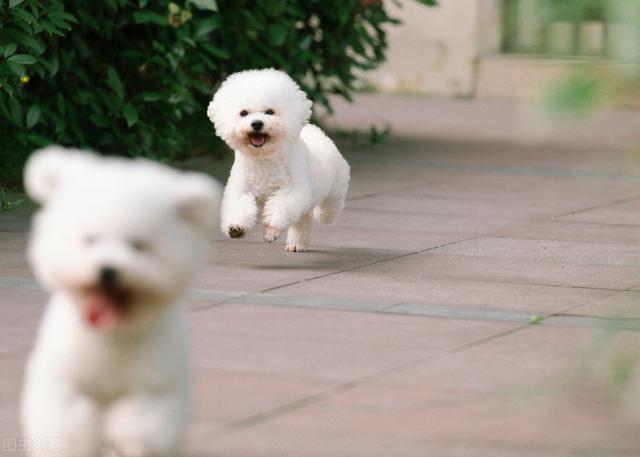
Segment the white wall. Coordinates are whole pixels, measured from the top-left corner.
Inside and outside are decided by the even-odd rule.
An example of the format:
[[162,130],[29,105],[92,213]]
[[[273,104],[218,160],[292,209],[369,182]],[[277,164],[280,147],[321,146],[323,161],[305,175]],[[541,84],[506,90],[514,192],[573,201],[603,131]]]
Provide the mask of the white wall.
[[398,8],[392,1],[386,1],[389,12],[403,21],[402,25],[389,28],[389,43],[388,60],[379,69],[367,74],[366,78],[382,91],[417,92],[449,96],[470,96],[474,94],[475,67],[479,54],[497,49],[499,37],[499,0],[439,0],[440,5],[434,8],[429,8],[414,0],[401,0],[402,7]]

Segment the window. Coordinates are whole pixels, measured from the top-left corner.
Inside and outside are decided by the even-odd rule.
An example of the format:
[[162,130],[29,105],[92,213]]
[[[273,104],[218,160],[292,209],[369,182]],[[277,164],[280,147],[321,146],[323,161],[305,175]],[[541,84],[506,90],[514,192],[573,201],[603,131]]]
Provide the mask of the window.
[[611,30],[608,20],[606,1],[602,0],[504,0],[504,27],[502,47],[504,53],[533,54],[544,56],[584,56],[607,57],[609,53],[609,45]]

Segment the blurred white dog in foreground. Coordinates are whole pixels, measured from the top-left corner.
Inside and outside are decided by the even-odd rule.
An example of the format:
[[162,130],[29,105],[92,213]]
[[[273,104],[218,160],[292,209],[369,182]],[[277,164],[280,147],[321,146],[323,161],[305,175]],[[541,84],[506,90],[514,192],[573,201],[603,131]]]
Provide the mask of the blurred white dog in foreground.
[[350,168],[333,143],[319,128],[308,123],[311,113],[312,103],[294,81],[285,73],[271,69],[245,71],[231,75],[222,85],[209,105],[207,113],[220,137],[235,151],[235,159],[224,194],[221,213],[221,226],[223,233],[232,238],[242,237],[254,226],[261,212],[265,241],[274,242],[281,232],[288,229],[286,250],[290,252],[304,252],[309,244],[313,217],[322,223],[330,223],[344,206],[349,182]]
[[124,457],[179,456],[189,412],[188,360],[184,309],[177,301],[186,290],[204,258],[207,234],[217,222],[220,192],[218,184],[204,175],[180,172],[148,161],[105,158],[86,152],[49,147],[34,154],[26,166],[25,183],[28,193],[44,206],[35,217],[29,256],[37,278],[52,295],[44,316],[28,366],[23,396],[22,415],[25,437],[31,444],[54,438],[59,446],[32,450],[32,456],[96,457],[110,454]]

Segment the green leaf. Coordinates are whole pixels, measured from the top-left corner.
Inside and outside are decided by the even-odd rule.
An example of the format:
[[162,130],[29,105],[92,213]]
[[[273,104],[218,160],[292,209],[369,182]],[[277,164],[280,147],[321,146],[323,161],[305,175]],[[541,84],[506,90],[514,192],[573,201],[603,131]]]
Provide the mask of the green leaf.
[[60,113],[60,114],[65,115],[66,113],[66,103],[64,97],[59,93],[58,92],[57,99],[57,106]]
[[10,84],[5,81],[3,81],[2,84],[2,89],[6,91],[9,95],[11,97],[13,97],[13,92],[14,94],[13,88]]
[[35,104],[30,107],[30,108],[27,113],[26,124],[27,122],[27,128],[31,128],[35,126],[39,122],[41,115],[41,109],[39,105]]
[[278,25],[270,26],[269,33],[269,41],[271,45],[276,46],[281,46],[286,40],[287,34],[287,30],[283,27]]
[[96,113],[94,113],[89,116],[90,120],[96,125],[100,127],[109,127],[111,124],[110,120],[105,116],[101,114]]
[[9,8],[12,8],[22,3],[25,0],[10,0],[9,3]]
[[[71,30],[71,26],[61,17],[56,14],[53,13],[49,14],[48,19],[59,29],[61,29],[69,31]],[[55,29],[53,33],[57,35],[64,36],[64,32],[62,32],[59,30]]]
[[208,43],[202,43],[201,46],[209,52],[215,56],[225,60],[230,58],[230,53],[228,50],[217,47],[212,45]]
[[7,35],[15,42],[20,44],[21,46],[25,46],[34,50],[37,55],[41,54],[46,49],[46,45],[42,41],[35,38],[35,37],[19,31],[8,28],[8,29],[2,31]]
[[139,118],[138,111],[130,104],[126,104],[128,105],[125,105],[122,112],[127,122],[128,127],[131,127],[137,123]]
[[308,50],[313,40],[313,35],[307,35],[299,41],[299,48],[303,50]]
[[221,24],[221,19],[217,16],[213,16],[209,18],[201,21],[200,21],[195,33],[195,37],[202,37],[219,28]]
[[26,71],[25,67],[22,65],[14,62],[8,61],[7,63],[12,71],[19,76],[21,76],[25,75]]
[[124,88],[120,77],[117,71],[114,67],[110,66],[107,70],[107,83],[114,91],[117,95],[120,100],[124,99]]
[[17,48],[17,46],[15,43],[11,43],[7,45],[6,45],[4,49],[4,55],[5,59],[13,55],[15,52]]
[[19,102],[16,98],[12,98],[9,104],[10,112],[9,110],[10,118],[11,122],[20,127],[22,127],[22,109]]
[[216,0],[189,0],[188,4],[189,3],[193,4],[195,7],[201,10],[204,10],[217,12],[218,10],[218,6]]
[[531,315],[529,321],[531,325],[539,325],[543,322],[545,318],[543,316],[533,315],[532,317]]
[[51,56],[50,60],[47,62],[45,62],[45,66],[46,66],[49,72],[50,76],[55,76],[57,73],[59,69],[59,60],[58,53],[56,50]]
[[77,25],[78,21],[77,18],[71,14],[68,13],[63,11],[58,11],[56,12],[52,12],[47,16],[51,19],[58,19],[69,22],[76,23]]
[[143,101],[148,102],[153,102],[158,101],[163,99],[165,97],[161,94],[156,92],[143,92],[142,97]]
[[22,9],[16,9],[13,14],[18,18],[23,21],[30,25],[36,22],[36,18],[30,13],[24,9],[20,8]]
[[23,65],[30,65],[37,62],[37,59],[30,55],[26,54],[17,54],[8,58],[7,61]]
[[168,26],[169,24],[167,17],[163,15],[150,11],[142,11],[140,12],[136,12],[133,14],[135,22],[139,24],[148,23],[153,23],[164,26]]

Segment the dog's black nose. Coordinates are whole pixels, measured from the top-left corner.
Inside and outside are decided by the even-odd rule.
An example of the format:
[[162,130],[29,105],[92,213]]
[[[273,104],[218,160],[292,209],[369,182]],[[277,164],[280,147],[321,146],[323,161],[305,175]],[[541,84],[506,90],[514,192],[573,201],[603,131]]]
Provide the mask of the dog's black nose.
[[251,124],[252,127],[254,131],[259,131],[263,128],[264,124],[264,122],[260,120],[254,120]]
[[111,286],[115,284],[117,280],[118,276],[118,270],[110,266],[102,266],[99,273],[99,278],[101,285],[106,286]]

